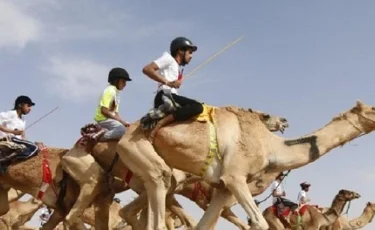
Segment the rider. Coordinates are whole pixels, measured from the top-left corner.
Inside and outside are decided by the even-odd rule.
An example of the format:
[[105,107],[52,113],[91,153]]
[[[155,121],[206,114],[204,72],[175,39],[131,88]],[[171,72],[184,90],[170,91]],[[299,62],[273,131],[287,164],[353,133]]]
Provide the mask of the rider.
[[301,206],[305,204],[311,200],[308,198],[307,197],[307,192],[309,191],[309,187],[312,185],[306,182],[303,182],[300,184],[301,190],[298,194],[297,203],[298,203],[300,207]]
[[100,126],[108,130],[101,138],[101,141],[113,139],[117,140],[120,139],[125,132],[125,127],[129,127],[131,125],[127,122],[122,120],[118,113],[119,109],[120,99],[119,95],[119,91],[123,90],[126,85],[127,81],[132,81],[129,76],[128,72],[122,68],[117,67],[110,70],[108,77],[108,81],[109,85],[105,88],[102,94],[98,105],[96,111],[94,119],[98,124]]
[[286,197],[286,193],[282,185],[282,181],[286,175],[282,172],[280,172],[275,181],[272,183],[271,188],[273,199],[272,204],[278,207],[277,208],[278,216],[285,226],[290,226],[288,218],[287,218],[280,214],[282,213],[285,207],[287,207],[293,212],[298,206],[297,204],[284,197]]
[[26,149],[24,153],[26,153],[30,156],[34,154],[38,151],[38,146],[32,142],[25,139],[25,135],[26,123],[23,119],[23,115],[29,114],[32,108],[35,104],[28,96],[22,95],[17,97],[15,101],[13,110],[5,112],[0,112],[0,139],[5,139],[14,142],[18,144],[22,144],[26,146]]
[[189,98],[178,95],[177,89],[181,86],[183,80],[182,76],[183,72],[183,67],[191,61],[193,52],[197,51],[197,47],[188,38],[182,37],[177,37],[170,43],[170,53],[164,52],[162,56],[147,65],[143,69],[143,73],[153,80],[159,83],[157,93],[154,100],[154,108],[157,108],[163,104],[162,95],[169,95],[175,102],[181,106],[176,110],[159,121],[150,134],[149,140],[152,142],[158,130],[162,127],[174,121],[185,121],[203,112],[203,107],[201,103]]

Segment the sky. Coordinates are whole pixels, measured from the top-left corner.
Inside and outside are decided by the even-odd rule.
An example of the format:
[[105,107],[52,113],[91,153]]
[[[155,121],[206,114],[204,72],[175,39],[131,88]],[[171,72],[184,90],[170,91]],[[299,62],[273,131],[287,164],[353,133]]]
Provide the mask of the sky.
[[[101,92],[104,88],[109,70],[118,66],[127,69],[133,79],[121,94],[120,113],[126,121],[132,122],[143,116],[151,107],[157,84],[141,74],[143,66],[156,59],[169,48],[170,41],[177,36],[187,36],[199,47],[190,64],[184,69],[187,73],[229,43],[241,36],[246,36],[240,42],[219,56],[185,81],[179,93],[216,106],[232,105],[260,110],[286,117],[291,127],[281,136],[291,138],[307,134],[325,125],[336,115],[353,107],[358,99],[375,106],[374,76],[375,64],[375,31],[373,26],[375,2],[368,0],[356,1],[342,0],[322,1],[224,1],[220,2],[198,1],[180,2],[165,0],[162,6],[160,1],[90,0],[7,0],[0,0],[0,38],[1,112],[11,109],[15,98],[22,94],[30,96],[37,104],[26,118],[28,125],[58,106],[57,110],[27,130],[27,138],[34,141],[43,141],[47,146],[70,148],[77,139],[82,126],[93,121],[94,112]],[[330,152],[316,162],[292,171],[284,184],[288,198],[296,200],[300,182],[307,181],[312,184],[309,195],[313,203],[327,207],[340,189],[350,189],[358,192],[363,196],[351,204],[349,219],[360,215],[367,201],[375,202],[375,157],[371,147],[375,136],[371,133]],[[196,205],[182,197],[177,196],[184,208],[198,221],[203,213]],[[234,225],[221,218],[216,229],[235,229]],[[131,191],[117,195],[124,205],[135,195]],[[240,205],[236,205],[233,210],[245,222],[246,216]],[[35,216],[29,225],[36,226],[40,223]],[[261,205],[262,210],[271,204],[271,198]],[[271,192],[267,190],[256,199],[265,198]],[[374,229],[374,222],[363,229]]]

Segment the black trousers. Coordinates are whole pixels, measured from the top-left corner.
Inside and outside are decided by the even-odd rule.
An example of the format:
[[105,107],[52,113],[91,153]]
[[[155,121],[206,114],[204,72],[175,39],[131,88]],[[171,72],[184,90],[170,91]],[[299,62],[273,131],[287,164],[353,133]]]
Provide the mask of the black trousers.
[[289,200],[289,199],[278,197],[276,202],[275,205],[279,205],[281,203],[285,206],[290,208],[293,211],[298,208],[298,204]]
[[[175,94],[172,93],[171,95],[174,101],[179,104],[182,108],[177,108],[177,110],[172,113],[176,121],[184,121],[198,115],[203,112],[203,107],[201,103],[195,100]],[[163,104],[162,97],[163,93],[164,94],[163,90],[160,90],[156,95],[154,101],[154,108],[156,108]]]

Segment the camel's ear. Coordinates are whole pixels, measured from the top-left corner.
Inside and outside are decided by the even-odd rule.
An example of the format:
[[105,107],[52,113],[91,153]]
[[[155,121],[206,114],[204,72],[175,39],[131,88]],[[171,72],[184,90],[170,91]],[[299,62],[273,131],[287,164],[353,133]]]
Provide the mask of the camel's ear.
[[252,113],[253,113],[253,110],[250,108],[248,108],[248,111]]
[[266,114],[262,114],[263,118],[265,119],[269,119],[271,116],[269,114],[265,113]]
[[364,105],[361,100],[357,100],[356,105],[357,108],[361,110],[363,110],[361,109],[365,106]]

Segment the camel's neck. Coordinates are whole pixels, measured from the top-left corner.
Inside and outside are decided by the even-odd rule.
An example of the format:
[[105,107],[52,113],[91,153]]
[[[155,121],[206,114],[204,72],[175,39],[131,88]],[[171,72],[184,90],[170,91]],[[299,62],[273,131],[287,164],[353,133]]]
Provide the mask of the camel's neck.
[[372,222],[373,219],[375,214],[375,211],[371,209],[366,208],[360,216],[349,221],[349,225],[354,229],[360,229],[364,227],[366,225]]
[[347,202],[347,201],[338,196],[333,200],[331,207],[323,214],[327,219],[328,222],[332,224],[332,222],[333,224],[336,220],[341,214],[342,213]]
[[18,190],[11,188],[8,192],[8,202],[12,202],[19,199],[21,197],[26,193],[24,193]]
[[324,155],[331,150],[359,136],[362,133],[347,120],[341,118],[334,120],[321,129],[309,135],[296,139],[290,140],[292,139],[286,140],[276,136],[271,136],[271,140],[276,141],[273,143],[279,143],[274,145],[269,145],[269,158],[270,168],[271,172],[273,167],[277,169],[276,171],[294,169],[306,165],[316,160]]
[[38,201],[33,198],[30,198],[28,201],[20,203],[17,209],[18,211],[18,220],[20,223],[18,224],[23,224],[30,220],[37,211],[38,211],[42,204],[42,202]]

